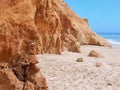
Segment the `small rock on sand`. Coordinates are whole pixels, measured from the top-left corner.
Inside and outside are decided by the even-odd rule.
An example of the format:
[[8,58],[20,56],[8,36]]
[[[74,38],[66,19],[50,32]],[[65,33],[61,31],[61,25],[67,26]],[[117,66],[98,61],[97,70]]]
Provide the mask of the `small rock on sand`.
[[96,62],[95,66],[97,67],[101,67],[102,65],[102,63]]
[[75,61],[78,62],[83,62],[83,58],[79,58]]

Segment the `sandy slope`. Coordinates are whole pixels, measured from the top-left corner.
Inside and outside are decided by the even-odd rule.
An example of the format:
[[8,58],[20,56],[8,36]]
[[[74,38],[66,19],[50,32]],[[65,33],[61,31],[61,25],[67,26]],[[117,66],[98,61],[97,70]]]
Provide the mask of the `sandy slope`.
[[[40,63],[39,65],[41,68],[42,73],[45,75],[48,84],[49,90],[120,90],[120,51],[120,47],[111,47],[113,48],[107,47],[90,46],[86,45],[88,46],[81,46],[82,53],[80,55],[79,53],[67,52],[62,53],[62,55],[48,54],[41,55],[37,55],[38,60],[39,58]],[[94,50],[93,49],[97,51],[103,56],[102,58],[98,58],[90,57],[87,56],[90,50]],[[76,59],[80,57],[81,57],[85,60],[82,62],[76,62]],[[102,64],[101,67],[96,67],[96,63],[100,63]],[[111,65],[108,65],[109,64]]]

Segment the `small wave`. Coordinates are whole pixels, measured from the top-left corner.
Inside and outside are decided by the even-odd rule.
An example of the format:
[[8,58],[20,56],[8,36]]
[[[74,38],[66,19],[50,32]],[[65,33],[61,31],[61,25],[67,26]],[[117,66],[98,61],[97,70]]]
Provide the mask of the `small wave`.
[[116,46],[120,46],[120,41],[115,40],[111,39],[107,39],[107,41],[111,44]]

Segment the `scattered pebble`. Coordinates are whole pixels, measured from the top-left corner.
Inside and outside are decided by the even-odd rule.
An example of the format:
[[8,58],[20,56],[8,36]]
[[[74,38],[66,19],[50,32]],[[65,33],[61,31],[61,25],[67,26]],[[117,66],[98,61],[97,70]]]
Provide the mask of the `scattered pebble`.
[[83,62],[83,58],[79,58],[75,61],[78,62]]
[[107,83],[107,85],[112,86],[112,84],[111,83]]
[[97,67],[101,67],[102,65],[102,63],[96,62],[95,66]]

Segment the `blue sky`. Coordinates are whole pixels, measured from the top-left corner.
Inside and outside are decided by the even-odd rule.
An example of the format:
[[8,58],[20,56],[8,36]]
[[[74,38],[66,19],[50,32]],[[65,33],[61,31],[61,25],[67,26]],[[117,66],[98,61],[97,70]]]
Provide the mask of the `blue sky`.
[[75,12],[81,17],[85,17],[88,18],[91,29],[96,32],[103,33],[120,33],[120,0],[64,0],[72,9]]

